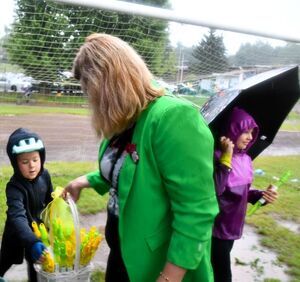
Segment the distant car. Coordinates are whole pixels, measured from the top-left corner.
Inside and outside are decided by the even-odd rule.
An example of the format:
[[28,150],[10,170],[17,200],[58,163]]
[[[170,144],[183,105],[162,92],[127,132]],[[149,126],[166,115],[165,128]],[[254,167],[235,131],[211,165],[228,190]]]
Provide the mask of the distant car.
[[177,85],[177,90],[175,91],[179,94],[190,95],[196,95],[197,93],[197,92],[194,88],[190,87],[183,83],[181,83]]
[[1,76],[0,79],[0,91],[3,92],[23,92],[27,89],[32,86],[31,82],[27,80],[21,79],[13,79],[15,78],[9,79],[9,78],[5,76]]
[[23,92],[25,91],[32,86],[32,83],[29,81],[21,79],[15,79],[10,81],[10,91],[19,92]]
[[160,80],[156,80],[159,85],[164,88],[171,92],[171,93],[174,92],[174,91],[176,88],[177,87],[173,85],[165,82],[166,81]]
[[2,76],[0,78],[0,91],[3,92],[7,92],[10,88],[10,82],[6,77]]

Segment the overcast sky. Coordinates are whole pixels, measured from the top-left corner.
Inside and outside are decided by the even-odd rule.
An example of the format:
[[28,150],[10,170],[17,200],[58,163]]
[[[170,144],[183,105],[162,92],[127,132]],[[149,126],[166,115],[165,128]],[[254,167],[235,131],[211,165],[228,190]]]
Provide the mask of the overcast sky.
[[[244,29],[250,28],[270,34],[279,33],[295,37],[300,35],[300,0],[248,0],[250,1],[240,0],[172,0],[172,4],[174,9],[195,18],[199,17],[211,22],[215,21],[217,24],[223,23],[228,26],[235,26]],[[206,29],[171,23],[171,42],[180,42],[185,45],[191,46],[200,41],[203,33],[208,31]],[[229,53],[235,53],[238,49],[241,43],[249,42],[253,43],[259,40],[267,42],[273,45],[284,45],[286,42],[279,40],[270,40],[265,38],[247,35],[231,32],[220,32],[223,36],[225,45]],[[179,30],[174,33],[173,30]]]
[[[219,24],[223,22],[227,25],[234,26],[245,29],[249,28],[266,31],[271,34],[275,32],[293,36],[299,36],[300,30],[300,0],[221,0],[171,0],[173,9],[185,15],[202,19],[206,19],[211,22],[214,21]],[[191,46],[196,44],[200,41],[203,34],[207,32],[207,29],[188,25],[175,24],[171,24],[171,41],[174,45],[180,43],[186,46]],[[258,38],[254,36],[247,36],[239,33],[227,32],[221,32],[224,38],[224,42],[229,54],[235,53],[238,49],[241,43],[249,42],[253,43],[259,39],[263,41],[269,42],[273,45],[284,45],[285,41],[275,40],[270,41],[265,38]],[[4,26],[10,24],[13,19],[13,0],[2,0],[0,12],[0,35],[4,35]]]
[[13,20],[13,13],[14,1],[12,0],[2,0],[1,4],[0,15],[0,35],[1,37],[4,33],[4,29],[5,25],[9,25]]

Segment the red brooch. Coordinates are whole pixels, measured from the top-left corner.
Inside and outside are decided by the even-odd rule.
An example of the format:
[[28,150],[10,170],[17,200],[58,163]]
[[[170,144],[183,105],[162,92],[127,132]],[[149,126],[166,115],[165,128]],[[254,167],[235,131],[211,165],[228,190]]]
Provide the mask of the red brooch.
[[125,148],[125,151],[129,154],[130,154],[132,159],[134,163],[137,163],[139,161],[139,157],[136,150],[136,144],[128,143]]

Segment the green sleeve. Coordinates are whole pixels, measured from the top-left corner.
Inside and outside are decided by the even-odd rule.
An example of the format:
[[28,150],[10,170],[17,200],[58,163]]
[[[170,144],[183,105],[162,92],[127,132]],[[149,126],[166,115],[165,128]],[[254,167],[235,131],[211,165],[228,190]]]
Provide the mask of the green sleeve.
[[197,268],[203,256],[209,254],[209,249],[211,237],[213,221],[218,211],[218,207],[215,194],[213,175],[213,138],[208,128],[198,110],[189,104],[179,103],[174,107],[169,107],[164,113],[158,125],[155,133],[154,148],[157,161],[167,191],[174,216],[173,217],[172,227],[173,231],[167,257],[168,261],[187,269],[193,269]]
[[[95,191],[101,195],[105,194],[108,191],[109,187],[108,182],[102,177],[101,176],[99,170],[97,170],[86,174],[86,176],[88,181],[91,187],[95,189]],[[98,159],[100,159],[105,148],[107,144],[107,143],[105,140],[101,145],[99,151]]]

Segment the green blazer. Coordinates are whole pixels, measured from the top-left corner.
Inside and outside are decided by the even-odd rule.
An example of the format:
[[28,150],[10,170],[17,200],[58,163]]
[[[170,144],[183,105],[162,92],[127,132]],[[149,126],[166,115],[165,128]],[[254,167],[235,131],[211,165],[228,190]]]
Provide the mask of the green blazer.
[[[213,138],[198,110],[190,103],[172,96],[163,96],[152,102],[141,114],[136,124],[131,142],[136,145],[139,160],[136,164],[129,153],[126,158],[119,175],[119,234],[123,259],[131,282],[154,282],[167,261],[187,269],[184,281],[213,281],[213,275],[210,263],[210,251],[212,224],[218,211],[213,179]],[[101,195],[108,192],[109,186],[97,171],[86,175],[91,186]],[[100,160],[108,144],[107,139],[101,143],[99,155]]]

